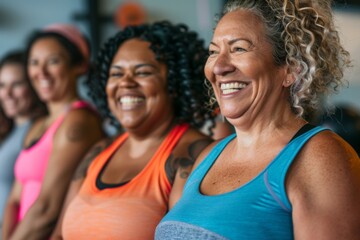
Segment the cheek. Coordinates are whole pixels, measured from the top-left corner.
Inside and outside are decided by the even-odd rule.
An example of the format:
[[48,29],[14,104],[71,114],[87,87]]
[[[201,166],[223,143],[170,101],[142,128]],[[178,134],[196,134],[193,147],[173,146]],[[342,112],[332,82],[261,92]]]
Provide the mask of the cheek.
[[35,70],[31,67],[29,67],[27,71],[29,76],[30,80],[32,80],[35,74]]
[[205,76],[208,80],[212,80],[212,74],[213,76],[212,71],[213,65],[212,61],[211,61],[208,59],[204,67],[204,72]]
[[14,94],[19,98],[24,98],[25,100],[25,98],[30,100],[30,92],[28,88],[26,87],[20,87],[22,88],[18,88],[14,90]]
[[114,96],[115,95],[116,85],[117,85],[116,82],[108,82],[106,85],[105,90],[107,97],[110,98]]

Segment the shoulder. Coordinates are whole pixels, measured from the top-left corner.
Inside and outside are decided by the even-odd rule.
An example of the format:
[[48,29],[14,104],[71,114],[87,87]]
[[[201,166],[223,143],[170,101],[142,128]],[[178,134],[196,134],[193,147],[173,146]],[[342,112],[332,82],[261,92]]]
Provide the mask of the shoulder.
[[204,148],[198,156],[194,164],[193,169],[194,169],[208,156],[213,149],[221,140],[217,140],[212,142]]
[[78,109],[72,109],[68,112],[66,114],[60,126],[56,131],[55,139],[64,142],[62,143],[71,142],[75,142],[87,144],[89,143],[93,143],[97,140],[101,139],[105,136],[104,131],[102,125],[102,121],[99,115],[92,110],[87,108],[80,108]]
[[67,113],[66,114],[62,123],[58,131],[65,131],[65,132],[70,130],[87,132],[88,134],[95,133],[102,131],[102,122],[101,118],[97,113],[92,110],[88,108],[80,108],[76,109],[72,109]]
[[84,108],[71,109],[66,115],[64,119],[64,123],[80,122],[89,123],[87,124],[99,122],[101,120],[100,115],[95,112],[95,111],[87,107],[82,107]]
[[358,187],[360,187],[360,160],[354,149],[344,140],[336,134],[327,130],[319,133],[314,136],[306,143],[294,162],[289,171],[288,178],[288,184],[291,189],[297,189],[297,194],[301,194],[305,193],[309,196],[319,196],[323,194],[329,197],[333,194],[339,194],[341,193],[346,195],[351,194],[351,190],[354,190]]
[[213,141],[210,137],[202,133],[198,130],[194,128],[190,127],[184,134],[180,140],[179,141],[175,149],[174,148],[174,153],[179,152],[185,152],[191,155],[198,155],[200,150],[201,151],[203,149]]
[[112,137],[113,138],[105,138],[101,140],[94,144],[86,154],[76,170],[75,174],[74,175],[74,179],[77,179],[84,178],[90,165],[97,156],[104,151],[107,147],[111,145],[116,138]]
[[324,165],[334,164],[338,167],[341,165],[345,167],[355,161],[358,161],[358,157],[355,151],[347,142],[334,132],[326,130],[315,135],[305,144],[298,157],[305,164],[299,163],[299,164],[307,166],[320,167]]

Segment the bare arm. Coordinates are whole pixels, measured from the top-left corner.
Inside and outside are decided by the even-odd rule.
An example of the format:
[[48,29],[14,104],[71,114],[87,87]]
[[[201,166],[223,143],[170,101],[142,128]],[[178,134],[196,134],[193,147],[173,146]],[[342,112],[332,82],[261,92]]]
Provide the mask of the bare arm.
[[19,205],[22,188],[21,184],[17,181],[15,181],[12,188],[10,195],[9,195],[5,210],[2,229],[2,239],[6,240],[10,237],[16,226],[17,222],[17,218],[19,210]]
[[324,132],[310,140],[296,160],[289,173],[287,181],[287,186],[288,195],[293,207],[293,218],[295,239],[324,239],[328,240],[335,239],[360,239],[360,160],[354,150],[345,142],[336,135],[330,132]]
[[182,194],[183,188],[190,173],[196,159],[205,147],[213,141],[211,139],[199,134],[195,132],[190,132],[185,134],[183,138],[179,143],[177,148],[168,160],[166,165],[167,169],[166,170],[168,177],[174,179],[172,184],[172,188],[169,199],[169,209],[171,209],[180,198]]
[[19,224],[10,238],[14,240],[19,239],[45,239],[49,237],[54,228],[62,207],[65,196],[70,183],[71,178],[78,164],[88,149],[97,141],[103,137],[100,121],[94,114],[84,109],[79,109],[69,113],[63,123],[54,136],[53,149],[51,155],[43,181],[41,190],[38,198],[26,214],[24,218]]
[[63,205],[62,210],[56,225],[55,229],[52,234],[51,239],[56,240],[63,239],[61,229],[62,231],[62,223],[64,215],[69,204],[79,191],[86,176],[87,170],[92,161],[107,147],[112,143],[113,139],[107,138],[94,145],[86,155],[77,168],[73,177]]

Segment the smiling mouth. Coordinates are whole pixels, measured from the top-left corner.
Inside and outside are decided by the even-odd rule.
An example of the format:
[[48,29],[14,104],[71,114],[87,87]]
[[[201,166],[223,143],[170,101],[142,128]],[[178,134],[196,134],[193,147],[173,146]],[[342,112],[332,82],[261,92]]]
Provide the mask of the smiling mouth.
[[145,100],[146,99],[142,97],[128,96],[124,96],[119,99],[119,103],[123,106],[126,107],[130,107],[138,105],[144,102]]
[[231,82],[233,83],[222,83],[221,82],[220,87],[222,94],[226,95],[229,94],[239,91],[247,86],[247,84],[243,83],[235,82]]

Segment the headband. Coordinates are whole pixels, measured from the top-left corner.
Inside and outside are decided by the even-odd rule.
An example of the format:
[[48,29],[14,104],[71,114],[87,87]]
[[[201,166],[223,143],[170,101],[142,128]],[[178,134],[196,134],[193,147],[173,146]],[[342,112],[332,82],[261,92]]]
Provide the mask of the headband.
[[64,37],[74,44],[80,51],[83,56],[85,61],[88,62],[90,57],[90,54],[87,42],[86,42],[85,38],[79,30],[79,29],[71,25],[65,24],[53,24],[48,26],[43,29],[43,32],[51,32],[56,33]]

